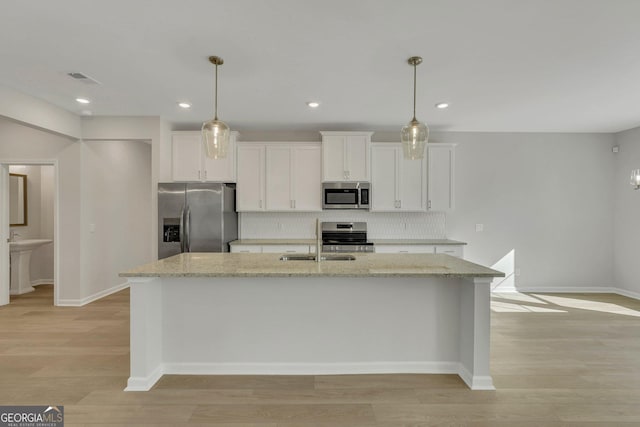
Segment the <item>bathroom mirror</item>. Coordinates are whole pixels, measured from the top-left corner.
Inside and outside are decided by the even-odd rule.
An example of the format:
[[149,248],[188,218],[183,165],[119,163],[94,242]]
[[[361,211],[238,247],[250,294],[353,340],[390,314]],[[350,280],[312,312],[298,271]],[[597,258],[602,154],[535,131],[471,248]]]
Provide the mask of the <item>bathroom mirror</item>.
[[10,210],[10,226],[24,226],[28,225],[27,204],[27,175],[17,174],[10,173],[10,184],[9,204]]

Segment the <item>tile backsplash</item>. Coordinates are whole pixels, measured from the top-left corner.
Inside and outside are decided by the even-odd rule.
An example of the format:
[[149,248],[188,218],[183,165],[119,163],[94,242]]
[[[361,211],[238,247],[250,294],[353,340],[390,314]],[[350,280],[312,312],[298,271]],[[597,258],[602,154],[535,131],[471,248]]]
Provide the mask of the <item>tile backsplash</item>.
[[255,212],[239,213],[239,239],[274,238],[314,238],[316,217],[323,221],[340,221],[351,222],[360,221],[368,223],[368,239],[435,239],[446,238],[446,215],[442,213],[384,213],[353,210],[346,211],[326,211],[309,213],[287,212]]

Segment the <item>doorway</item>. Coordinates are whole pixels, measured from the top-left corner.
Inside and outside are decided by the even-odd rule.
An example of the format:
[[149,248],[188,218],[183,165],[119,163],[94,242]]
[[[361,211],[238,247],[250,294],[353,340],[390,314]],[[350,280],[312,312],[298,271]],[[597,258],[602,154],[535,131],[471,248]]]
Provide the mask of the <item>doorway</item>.
[[[59,222],[58,207],[59,193],[57,160],[13,160],[0,160],[0,230],[3,237],[0,242],[0,305],[9,304],[13,295],[29,291],[32,285],[53,284],[53,305],[58,305],[59,295]],[[31,257],[31,263],[24,266],[24,258],[20,259],[16,253],[11,251],[11,245],[14,251],[21,250],[31,246],[33,240],[52,240],[51,243],[34,242],[39,244],[29,253],[26,262]],[[24,272],[25,267],[31,276],[26,282],[23,277],[22,285],[18,286],[14,276],[13,287],[11,281],[12,265],[15,271]],[[16,180],[24,182],[24,199],[11,191],[17,188]],[[25,204],[12,212],[10,207],[18,201]],[[9,244],[10,239],[27,243],[19,246]],[[17,219],[16,212],[22,212],[24,216]],[[23,257],[24,251],[18,255]]]

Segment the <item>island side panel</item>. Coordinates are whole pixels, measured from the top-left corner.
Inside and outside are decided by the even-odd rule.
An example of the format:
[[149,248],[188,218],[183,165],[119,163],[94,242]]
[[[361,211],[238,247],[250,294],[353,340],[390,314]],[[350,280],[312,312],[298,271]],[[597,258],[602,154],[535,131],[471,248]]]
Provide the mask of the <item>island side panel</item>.
[[460,302],[461,309],[460,326],[460,376],[472,390],[495,390],[490,373],[490,288],[491,278],[473,278],[466,280],[461,289]]
[[459,373],[460,287],[463,279],[392,277],[275,277],[219,278],[203,278],[163,279],[163,365],[166,373],[185,374],[302,374],[411,372],[418,373]]
[[148,391],[163,374],[162,363],[162,278],[129,278],[130,292],[130,375],[125,391]]

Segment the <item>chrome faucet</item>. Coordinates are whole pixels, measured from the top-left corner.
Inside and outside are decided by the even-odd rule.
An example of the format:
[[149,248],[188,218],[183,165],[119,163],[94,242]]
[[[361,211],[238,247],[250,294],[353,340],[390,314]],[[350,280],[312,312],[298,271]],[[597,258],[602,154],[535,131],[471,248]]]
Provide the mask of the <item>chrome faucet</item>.
[[17,235],[18,236],[22,236],[14,230],[10,230],[10,236],[9,241],[11,242],[15,241]]
[[319,218],[317,218],[316,221],[316,255],[315,259],[318,264],[321,260],[321,233],[322,235],[321,224]]

